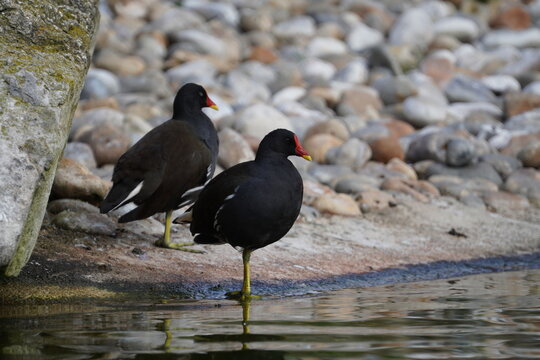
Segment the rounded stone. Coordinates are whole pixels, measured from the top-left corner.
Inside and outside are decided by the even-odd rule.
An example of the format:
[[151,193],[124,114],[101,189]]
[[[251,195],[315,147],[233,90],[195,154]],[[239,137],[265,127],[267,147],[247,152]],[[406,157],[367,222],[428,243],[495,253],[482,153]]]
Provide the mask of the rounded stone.
[[517,158],[522,162],[523,166],[528,167],[540,168],[540,140],[535,142],[531,143],[523,148],[523,149],[518,152]]
[[292,131],[293,128],[289,119],[278,110],[270,106],[260,103],[245,107],[238,115],[234,123],[234,128],[242,134],[252,136],[256,138],[261,139],[269,132],[277,128],[284,128]]
[[392,206],[395,206],[397,202],[393,195],[386,192],[375,189],[370,189],[360,193],[357,198],[357,200],[363,213],[374,211],[380,211]]
[[307,152],[312,156],[313,160],[323,164],[326,160],[326,155],[329,149],[339,146],[343,144],[343,140],[333,135],[326,133],[319,133],[309,137],[305,139],[303,145]]
[[89,234],[111,236],[115,236],[116,232],[116,225],[110,218],[103,214],[86,212],[74,212],[67,210],[65,210],[56,215],[52,219],[52,223],[58,227],[68,230],[79,231]]
[[129,148],[131,144],[131,138],[120,128],[110,124],[105,123],[105,124],[91,128],[86,131],[80,131],[77,136],[76,140],[87,144],[91,147],[94,154],[97,165],[101,166],[105,164],[115,164],[118,160]]
[[229,128],[226,128],[218,133],[220,143],[219,150],[218,161],[221,166],[226,169],[239,163],[252,160],[255,158],[255,154],[249,145],[249,143],[237,132]]
[[394,136],[390,136],[388,137],[375,139],[375,140],[370,142],[369,145],[372,151],[372,159],[379,162],[386,163],[392,159],[396,158],[400,160],[404,160],[405,154],[403,148],[402,148],[398,138]]
[[351,138],[344,143],[343,145],[331,148],[327,151],[325,157],[326,163],[350,166],[353,170],[361,168],[371,157],[372,153],[368,144],[356,138]]
[[461,138],[452,138],[447,142],[446,147],[446,164],[457,167],[469,165],[476,157],[475,146],[470,142],[465,139]]
[[413,180],[417,180],[418,178],[416,172],[413,167],[409,165],[402,160],[396,157],[394,157],[388,162],[386,166],[389,170],[397,172],[402,174],[407,178]]
[[434,103],[428,99],[413,96],[406,99],[403,104],[403,112],[405,117],[410,124],[416,127],[423,127],[445,121],[447,114],[447,107]]
[[63,157],[68,158],[74,160],[90,169],[96,167],[97,165],[92,148],[88,144],[81,142],[71,142],[66,145],[64,150]]
[[360,209],[357,204],[351,196],[344,194],[326,194],[319,197],[314,201],[312,205],[318,210],[322,213],[327,213],[335,215],[348,216],[356,216],[361,215]]
[[57,214],[63,211],[68,210],[68,211],[81,213],[82,212],[95,213],[99,213],[99,208],[86,202],[80,200],[74,199],[57,199],[59,200],[54,200],[48,203],[47,207],[47,211],[51,214]]
[[111,185],[110,181],[105,181],[94,175],[84,166],[70,159],[62,158],[58,166],[51,191],[53,198],[68,198],[84,200],[94,202],[98,201],[104,198],[108,191]]
[[83,88],[81,92],[81,99],[98,99],[107,98],[118,93],[120,90],[120,83],[118,77],[110,71],[102,69],[93,68],[88,71]]

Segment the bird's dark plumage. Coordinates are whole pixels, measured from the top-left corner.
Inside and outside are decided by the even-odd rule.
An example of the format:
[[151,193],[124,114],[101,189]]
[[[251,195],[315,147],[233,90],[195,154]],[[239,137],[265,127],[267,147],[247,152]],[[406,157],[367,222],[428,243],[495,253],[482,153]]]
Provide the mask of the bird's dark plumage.
[[160,212],[168,212],[193,202],[201,188],[214,174],[218,150],[218,139],[216,131],[211,121],[202,111],[203,107],[218,108],[209,98],[204,88],[195,84],[186,84],[179,91],[174,100],[174,110],[172,119],[153,129],[120,157],[115,167],[112,179],[114,185],[100,207],[101,212],[105,213],[129,203],[137,204],[137,207],[121,217],[120,222],[139,220]]
[[297,155],[312,160],[301,146],[296,136],[288,130],[279,129],[271,132],[261,142],[255,160],[236,165],[219,174],[204,187],[192,209],[192,220],[190,228],[196,243],[211,244],[228,243],[233,246],[242,248],[250,252],[254,250],[268,245],[282,238],[293,225],[300,211],[303,194],[303,184],[301,176],[287,157],[291,155]]

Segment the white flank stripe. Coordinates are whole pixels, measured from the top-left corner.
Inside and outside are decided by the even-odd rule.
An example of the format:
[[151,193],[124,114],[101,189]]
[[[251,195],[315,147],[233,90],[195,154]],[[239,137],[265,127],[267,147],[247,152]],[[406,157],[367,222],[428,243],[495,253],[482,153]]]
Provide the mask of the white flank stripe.
[[127,196],[121,203],[112,209],[113,210],[115,210],[120,207],[124,205],[128,202],[139,193],[143,185],[143,181],[141,181]]
[[183,197],[187,196],[202,189],[205,186],[197,186],[199,187],[195,187],[190,189],[185,192],[182,196]]

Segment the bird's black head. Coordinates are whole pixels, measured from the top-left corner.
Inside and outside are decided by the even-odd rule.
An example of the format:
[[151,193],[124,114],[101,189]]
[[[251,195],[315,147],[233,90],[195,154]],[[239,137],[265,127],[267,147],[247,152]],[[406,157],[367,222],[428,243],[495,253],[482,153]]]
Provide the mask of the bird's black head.
[[311,157],[302,146],[297,136],[291,131],[284,129],[276,129],[266,135],[260,143],[257,153],[257,160],[272,154],[280,154],[286,157],[292,155],[300,156],[311,162]]
[[180,88],[175,98],[174,103],[173,118],[180,118],[184,115],[198,112],[205,107],[210,107],[218,111],[217,105],[209,98],[205,89],[200,85],[192,83],[188,83]]

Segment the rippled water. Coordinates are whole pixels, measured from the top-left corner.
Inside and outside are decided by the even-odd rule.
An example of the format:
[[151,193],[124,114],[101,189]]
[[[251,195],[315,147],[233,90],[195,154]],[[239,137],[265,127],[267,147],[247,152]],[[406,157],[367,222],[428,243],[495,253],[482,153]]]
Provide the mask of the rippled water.
[[[47,358],[92,359],[132,358],[195,359],[386,359],[390,358],[433,359],[466,358],[470,359],[493,358],[497,359],[540,358],[540,270],[471,276],[464,278],[337,291],[317,296],[254,300],[249,308],[232,301],[182,301],[154,304],[104,304],[64,305],[15,308],[4,307],[0,313],[0,347],[4,358]],[[250,319],[243,324],[243,316]]]

